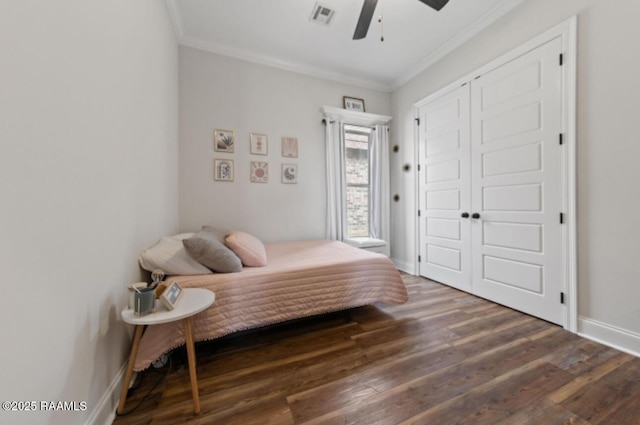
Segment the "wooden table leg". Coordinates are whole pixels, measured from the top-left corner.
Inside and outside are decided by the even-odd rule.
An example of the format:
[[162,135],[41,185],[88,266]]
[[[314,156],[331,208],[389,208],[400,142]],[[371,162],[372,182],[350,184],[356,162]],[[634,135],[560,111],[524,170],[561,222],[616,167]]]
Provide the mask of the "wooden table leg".
[[125,405],[130,381],[131,379],[136,358],[139,347],[143,329],[145,327],[142,325],[136,325],[135,333],[133,341],[129,358],[129,362],[123,383],[120,399],[117,411],[120,415],[122,413]]
[[188,361],[192,394],[193,395],[194,409],[195,414],[200,414],[200,407],[196,369],[195,350],[191,322],[191,316],[183,320]]

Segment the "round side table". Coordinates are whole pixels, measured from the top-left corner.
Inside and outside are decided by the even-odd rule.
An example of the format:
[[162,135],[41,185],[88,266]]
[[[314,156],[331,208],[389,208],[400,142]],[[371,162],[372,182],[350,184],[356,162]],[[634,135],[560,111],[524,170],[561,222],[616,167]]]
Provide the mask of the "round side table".
[[172,311],[167,310],[160,300],[156,300],[156,311],[144,316],[136,316],[133,309],[123,309],[121,315],[123,321],[136,326],[127,369],[124,380],[117,412],[122,413],[125,405],[128,389],[141,339],[144,326],[153,325],[182,320],[184,328],[188,362],[195,414],[200,413],[200,406],[196,370],[195,353],[191,318],[211,306],[215,300],[215,294],[211,290],[200,288],[185,288],[181,297]]

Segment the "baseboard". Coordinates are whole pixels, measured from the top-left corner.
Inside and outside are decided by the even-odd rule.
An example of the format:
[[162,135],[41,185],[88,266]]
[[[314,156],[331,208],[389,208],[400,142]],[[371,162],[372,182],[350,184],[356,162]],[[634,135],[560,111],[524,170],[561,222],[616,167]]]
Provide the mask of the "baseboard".
[[626,330],[592,319],[580,316],[578,320],[578,334],[589,339],[606,345],[621,351],[635,356],[640,357],[640,334]]
[[392,258],[391,259],[392,261],[398,269],[409,274],[415,275],[415,268],[413,263],[411,263]]
[[86,422],[86,425],[111,425],[115,418],[115,411],[118,404],[123,381],[127,366],[127,362],[126,361],[100,399],[98,403]]

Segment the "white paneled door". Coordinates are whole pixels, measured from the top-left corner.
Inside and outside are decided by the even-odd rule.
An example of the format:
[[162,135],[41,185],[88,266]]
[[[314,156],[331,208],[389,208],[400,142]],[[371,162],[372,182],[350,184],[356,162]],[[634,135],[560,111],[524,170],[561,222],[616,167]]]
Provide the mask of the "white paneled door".
[[563,322],[563,307],[559,300],[563,285],[562,226],[560,222],[563,200],[562,146],[558,143],[562,124],[562,78],[559,60],[561,40],[554,39],[450,92],[419,107],[420,196],[420,274],[558,324]]
[[419,163],[421,180],[419,185],[420,225],[420,274],[469,292],[471,288],[470,271],[470,230],[467,219],[460,217],[464,211],[469,216],[471,198],[470,189],[470,141],[469,86],[465,85],[446,94],[420,109],[419,116]]
[[479,218],[471,220],[472,243],[473,291],[478,295],[558,324],[563,322],[563,309],[560,300],[563,285],[562,264],[562,230],[560,220],[562,208],[562,147],[559,143],[561,128],[561,67],[559,63],[561,40],[556,39],[473,81],[471,85],[472,195],[473,213],[479,214]]

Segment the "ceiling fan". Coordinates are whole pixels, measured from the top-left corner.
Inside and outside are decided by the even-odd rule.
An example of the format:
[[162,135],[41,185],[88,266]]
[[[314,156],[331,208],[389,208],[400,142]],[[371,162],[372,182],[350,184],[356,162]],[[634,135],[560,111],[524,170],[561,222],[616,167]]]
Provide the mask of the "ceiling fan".
[[[353,39],[356,40],[366,37],[378,0],[364,0],[364,3],[361,12],[354,34]],[[450,0],[418,0],[437,11],[438,11],[444,7],[448,2]]]

